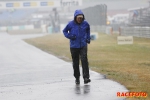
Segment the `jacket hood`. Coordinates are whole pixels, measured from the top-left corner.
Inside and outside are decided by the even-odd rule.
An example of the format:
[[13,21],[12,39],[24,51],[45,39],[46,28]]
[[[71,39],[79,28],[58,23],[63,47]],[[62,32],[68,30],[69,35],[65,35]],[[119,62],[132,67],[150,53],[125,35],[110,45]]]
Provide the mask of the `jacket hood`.
[[74,14],[74,21],[78,14],[79,15],[83,15],[83,19],[84,19],[84,15],[82,11],[80,10],[76,10]]

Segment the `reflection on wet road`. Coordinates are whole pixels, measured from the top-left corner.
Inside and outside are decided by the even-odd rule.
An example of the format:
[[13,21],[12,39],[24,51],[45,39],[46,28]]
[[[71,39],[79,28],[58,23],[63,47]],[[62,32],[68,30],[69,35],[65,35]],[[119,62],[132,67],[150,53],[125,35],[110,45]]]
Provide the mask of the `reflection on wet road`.
[[[84,85],[83,79],[80,80],[82,84],[78,85],[75,85],[75,80],[72,74],[73,70],[72,68],[72,64],[64,61],[55,57],[55,56],[48,54],[35,47],[28,44],[21,40],[24,36],[11,36],[5,33],[0,33],[0,88],[0,100],[84,100],[82,99],[89,100],[122,100],[125,98],[120,98],[116,97],[116,93],[119,92],[127,91],[127,89],[123,86],[118,83],[111,80],[105,79],[103,75],[100,74],[90,70],[90,74],[92,82],[88,84]],[[25,38],[30,37],[30,34],[29,36],[25,36]],[[31,37],[34,37],[33,34]]]

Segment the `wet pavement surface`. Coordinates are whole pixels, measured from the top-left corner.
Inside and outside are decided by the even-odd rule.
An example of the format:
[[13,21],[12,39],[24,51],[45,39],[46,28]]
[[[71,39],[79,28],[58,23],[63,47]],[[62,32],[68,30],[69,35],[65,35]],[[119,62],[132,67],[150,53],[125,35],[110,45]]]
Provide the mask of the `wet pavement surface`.
[[80,85],[75,85],[75,80],[73,76],[73,71],[72,64],[64,61],[37,48],[24,42],[22,39],[29,38],[37,37],[43,35],[9,35],[6,33],[2,33],[1,31],[0,36],[0,100],[84,100],[125,100],[125,98],[123,98],[117,97],[117,92],[127,92],[128,90],[122,85],[114,81],[107,79],[105,79],[104,75],[102,75],[93,71],[90,71],[91,81],[92,79],[91,83],[85,85],[81,75],[80,82],[81,80]]

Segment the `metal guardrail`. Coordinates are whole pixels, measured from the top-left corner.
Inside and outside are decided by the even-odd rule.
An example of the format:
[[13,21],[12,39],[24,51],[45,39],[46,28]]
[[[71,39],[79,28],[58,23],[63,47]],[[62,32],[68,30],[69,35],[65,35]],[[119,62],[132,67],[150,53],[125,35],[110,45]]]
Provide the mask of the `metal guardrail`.
[[94,32],[100,32],[105,33],[106,31],[106,26],[100,26],[96,25],[98,26],[91,25],[90,28],[91,31]]
[[90,27],[90,31],[93,32],[104,33],[109,34],[113,34],[113,32],[112,27],[108,26],[104,26],[96,25],[97,26],[91,25]]
[[120,34],[126,36],[132,36],[139,37],[150,38],[150,27],[121,27],[120,30]]

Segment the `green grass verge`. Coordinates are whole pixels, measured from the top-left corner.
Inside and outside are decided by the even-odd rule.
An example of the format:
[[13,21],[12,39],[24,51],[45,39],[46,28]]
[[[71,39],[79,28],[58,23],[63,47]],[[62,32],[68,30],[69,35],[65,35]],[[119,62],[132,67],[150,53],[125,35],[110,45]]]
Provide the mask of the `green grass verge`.
[[[150,94],[150,39],[142,38],[135,38],[134,36],[134,44],[132,45],[117,45],[117,35],[116,35],[99,34],[99,39],[96,40],[91,42],[91,43],[88,47],[88,56],[90,67],[93,70],[102,74],[105,74],[108,78],[118,82],[124,85],[128,89],[133,92],[146,92]],[[31,39],[24,40],[27,42],[41,49],[42,50],[52,54],[62,59],[67,61],[71,61],[71,58],[69,46],[69,40],[64,37],[63,34],[52,34],[47,36]],[[150,98],[148,94],[148,97],[144,99],[145,98],[131,98],[129,99],[136,100],[150,100]]]

